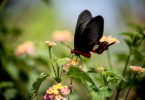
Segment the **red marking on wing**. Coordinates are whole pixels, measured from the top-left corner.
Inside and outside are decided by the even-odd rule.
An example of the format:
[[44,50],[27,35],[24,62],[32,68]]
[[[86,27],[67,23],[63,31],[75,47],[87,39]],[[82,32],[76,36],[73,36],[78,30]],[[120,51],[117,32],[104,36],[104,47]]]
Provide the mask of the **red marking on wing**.
[[83,52],[76,50],[72,50],[71,53],[73,53],[77,55],[77,56],[81,55],[85,57],[90,58],[91,56],[92,55],[88,52]]

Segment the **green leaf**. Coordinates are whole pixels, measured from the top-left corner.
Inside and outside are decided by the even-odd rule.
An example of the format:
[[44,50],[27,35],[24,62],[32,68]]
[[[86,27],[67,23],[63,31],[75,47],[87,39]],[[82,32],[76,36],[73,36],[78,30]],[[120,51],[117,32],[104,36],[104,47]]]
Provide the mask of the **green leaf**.
[[61,58],[63,59],[58,59],[56,60],[57,64],[61,66],[67,63],[67,62],[69,58]]
[[82,81],[86,81],[90,83],[95,86],[95,87],[98,91],[97,85],[96,87],[95,83],[87,73],[83,71],[79,68],[75,67],[70,67],[70,68],[67,74],[69,76],[80,79]]
[[40,74],[40,75],[33,84],[32,86],[32,90],[31,88],[30,93],[31,99],[35,99],[34,98],[37,94],[41,84],[49,75],[43,72]]
[[121,32],[123,33],[119,33],[119,34],[129,38],[132,38],[133,37],[135,33],[131,32]]
[[107,87],[106,86],[104,87],[99,88],[99,91],[97,93],[93,91],[91,94],[92,96],[92,100],[96,100],[97,97],[97,100],[105,100],[106,97],[110,97],[112,95],[112,91]]
[[105,87],[101,87],[99,90],[99,92],[101,95],[102,93],[104,97],[110,97],[112,95],[112,91],[106,86]]
[[115,79],[116,81],[116,79],[120,80],[120,79],[124,81],[126,81],[123,77],[118,74],[115,73],[110,71],[106,71],[102,73],[108,77],[108,82],[110,79],[113,80]]
[[125,43],[129,46],[127,47],[131,47],[133,43],[132,42],[130,39],[124,39]]
[[145,29],[145,26],[140,25],[135,23],[129,22],[128,25],[132,28],[139,32],[139,33],[143,35],[144,34],[142,34]]

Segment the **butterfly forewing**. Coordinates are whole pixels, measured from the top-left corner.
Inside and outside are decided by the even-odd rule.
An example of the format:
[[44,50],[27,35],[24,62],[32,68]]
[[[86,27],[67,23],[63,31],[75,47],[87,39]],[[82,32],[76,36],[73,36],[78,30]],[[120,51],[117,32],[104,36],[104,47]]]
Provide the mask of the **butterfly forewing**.
[[97,16],[93,18],[86,26],[84,30],[80,39],[82,45],[80,50],[83,51],[87,51],[85,52],[92,51],[92,49],[100,39],[101,38],[103,34],[104,24],[104,20],[102,16]]
[[91,21],[92,17],[91,13],[87,10],[84,10],[79,16],[77,22],[75,33],[74,42],[74,48],[78,50],[79,50],[83,47],[80,45],[82,45],[80,40],[81,40],[82,35],[84,30],[85,29],[87,24]]

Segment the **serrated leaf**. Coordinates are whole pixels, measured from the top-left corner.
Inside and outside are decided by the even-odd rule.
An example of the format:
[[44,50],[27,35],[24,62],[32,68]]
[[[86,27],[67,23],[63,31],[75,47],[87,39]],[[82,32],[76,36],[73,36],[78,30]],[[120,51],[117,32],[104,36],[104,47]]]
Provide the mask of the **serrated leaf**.
[[31,88],[30,93],[31,99],[33,99],[37,94],[41,84],[49,75],[43,72],[40,74],[40,75],[33,84],[32,86],[32,90]]
[[70,68],[67,74],[69,76],[80,79],[82,81],[86,81],[90,83],[95,86],[95,87],[98,91],[97,85],[96,87],[95,83],[87,73],[76,67],[70,67]]
[[109,77],[111,77],[115,79],[119,79],[118,80],[120,79],[124,81],[126,81],[123,77],[113,72],[109,71],[105,71],[104,73],[103,71],[103,74]]

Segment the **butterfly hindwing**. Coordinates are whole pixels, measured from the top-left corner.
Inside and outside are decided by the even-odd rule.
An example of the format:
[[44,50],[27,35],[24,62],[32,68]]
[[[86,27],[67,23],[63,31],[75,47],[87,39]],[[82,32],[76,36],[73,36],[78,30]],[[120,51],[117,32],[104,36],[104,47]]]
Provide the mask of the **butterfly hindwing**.
[[77,22],[75,33],[74,42],[74,48],[78,50],[79,50],[83,47],[80,45],[82,45],[80,40],[81,40],[82,35],[84,30],[85,29],[87,24],[91,21],[92,17],[91,13],[87,10],[84,10],[79,16]]
[[81,45],[82,45],[80,49],[82,51],[87,51],[85,52],[92,51],[93,48],[100,39],[101,38],[103,34],[104,24],[104,20],[102,16],[97,16],[92,19],[91,20],[86,26],[81,36],[80,41]]

